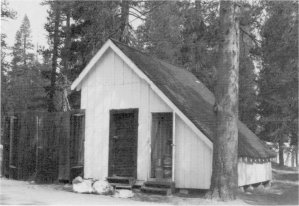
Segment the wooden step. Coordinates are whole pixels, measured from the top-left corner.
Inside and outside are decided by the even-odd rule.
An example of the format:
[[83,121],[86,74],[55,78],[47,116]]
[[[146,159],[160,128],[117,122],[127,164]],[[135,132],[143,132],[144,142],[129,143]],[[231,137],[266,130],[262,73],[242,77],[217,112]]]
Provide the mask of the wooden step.
[[136,181],[135,178],[131,177],[126,177],[114,176],[110,176],[112,177],[108,177],[106,178],[109,183],[113,183],[126,184],[133,185],[135,182]]
[[168,188],[173,189],[174,187],[174,182],[169,181],[165,181],[161,180],[162,181],[156,180],[152,180],[144,182],[144,186],[150,187],[163,188]]
[[109,183],[116,189],[125,189],[132,190],[133,186],[136,181],[136,179],[132,177],[125,177],[115,176],[111,176],[113,177],[108,177],[106,178]]
[[154,187],[142,186],[141,189],[141,191],[145,193],[156,194],[163,195],[167,195],[167,196],[172,194],[172,192],[170,188],[160,188]]
[[116,183],[110,183],[110,185],[111,185],[116,189],[125,189],[132,190],[133,186],[133,185],[128,184]]

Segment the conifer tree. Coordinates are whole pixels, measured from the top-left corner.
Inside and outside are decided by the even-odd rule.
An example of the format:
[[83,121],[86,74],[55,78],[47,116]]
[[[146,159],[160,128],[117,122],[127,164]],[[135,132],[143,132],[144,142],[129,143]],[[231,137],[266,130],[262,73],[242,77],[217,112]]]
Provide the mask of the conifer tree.
[[[1,94],[1,123],[0,125],[2,125],[2,118],[6,115],[10,108],[10,107],[7,96],[8,92],[7,93],[9,79],[8,78],[8,72],[10,68],[10,64],[7,59],[8,53],[9,48],[6,41],[6,34],[1,32],[1,76],[0,80],[1,84],[1,90],[0,88]],[[1,21],[7,21],[16,17],[16,12],[10,8],[8,3],[6,0],[2,0],[4,1],[1,1]]]
[[26,66],[29,62],[32,62],[34,57],[32,39],[31,35],[30,22],[26,14],[21,25],[20,29],[17,31],[15,39],[15,43],[13,47],[13,53],[12,66],[14,67],[24,65],[22,66]]
[[262,130],[259,136],[263,139],[271,142],[278,143],[279,147],[279,164],[284,165],[283,154],[284,143],[290,140],[292,145],[298,145],[298,2],[294,1],[277,2],[273,1],[267,2],[265,6],[268,16],[262,28],[262,44],[261,48],[262,66],[258,82],[259,86],[259,104],[260,124]]
[[240,8],[235,2],[222,0],[220,3],[220,37],[217,77],[217,83],[215,91],[215,104],[214,109],[216,116],[216,136],[213,142],[213,160],[210,197],[223,200],[232,200],[236,199],[236,195],[238,184],[237,164],[238,152],[238,117],[239,71],[239,26]]
[[36,97],[44,96],[44,92],[38,64],[34,59],[33,47],[30,26],[30,22],[26,14],[19,29],[16,34],[15,43],[12,49],[12,70],[8,73],[9,83],[7,90],[7,97],[12,111],[17,112],[24,111],[30,109],[36,109],[38,101],[35,100]]

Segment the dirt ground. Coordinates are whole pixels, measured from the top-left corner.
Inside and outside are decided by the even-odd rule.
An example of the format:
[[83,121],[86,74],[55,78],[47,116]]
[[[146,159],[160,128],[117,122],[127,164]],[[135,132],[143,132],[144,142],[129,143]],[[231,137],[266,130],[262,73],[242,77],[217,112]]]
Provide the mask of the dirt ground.
[[176,205],[217,205],[221,204],[228,205],[298,205],[298,189],[299,185],[298,178],[298,169],[284,167],[280,169],[277,165],[273,165],[273,180],[271,188],[260,190],[255,190],[252,192],[239,192],[237,200],[230,202],[218,202],[204,199],[203,197],[204,193],[194,192],[188,195],[176,194],[172,196],[146,195],[136,191],[134,197],[130,199],[124,199],[91,194],[79,194],[71,192],[70,186],[61,184],[41,185],[33,184],[23,181],[10,180],[2,178],[0,181],[0,204],[3,205],[11,204],[16,205],[22,204],[39,205],[67,204],[74,205],[80,204],[87,205],[101,204],[102,205],[132,205],[136,204],[141,205],[157,204]]
[[299,196],[298,191],[299,186],[298,175],[298,168],[283,167],[282,168],[275,164],[272,164],[273,178],[272,186],[268,189],[263,191],[255,191],[252,193],[239,193],[239,198],[248,204],[259,205],[299,205],[299,199],[298,201]]

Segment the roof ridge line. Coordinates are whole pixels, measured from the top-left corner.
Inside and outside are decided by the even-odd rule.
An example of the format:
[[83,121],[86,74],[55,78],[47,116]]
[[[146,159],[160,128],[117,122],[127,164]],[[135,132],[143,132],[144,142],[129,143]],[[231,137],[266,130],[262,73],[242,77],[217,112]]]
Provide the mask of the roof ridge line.
[[134,47],[132,47],[128,45],[113,38],[110,38],[110,39],[113,43],[117,42],[115,43],[122,44],[124,46],[128,47],[129,48],[137,51],[145,55],[153,57],[150,53],[147,53]]
[[134,50],[141,53],[142,54],[152,58],[158,62],[160,63],[161,62],[165,62],[163,63],[170,64],[172,66],[176,67],[178,69],[184,69],[183,66],[184,65],[176,65],[163,59],[161,59],[155,56],[150,53],[147,53],[141,50],[134,47],[128,45],[113,38],[110,38],[110,39],[113,43],[115,42],[122,45]]

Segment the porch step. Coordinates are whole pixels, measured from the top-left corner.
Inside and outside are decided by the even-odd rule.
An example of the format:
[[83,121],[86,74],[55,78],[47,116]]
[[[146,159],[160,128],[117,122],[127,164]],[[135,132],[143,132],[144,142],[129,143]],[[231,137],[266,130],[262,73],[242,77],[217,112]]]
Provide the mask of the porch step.
[[141,188],[141,191],[147,193],[157,194],[168,195],[172,194],[175,190],[175,184],[173,181],[157,179],[153,179],[146,181]]
[[109,183],[114,187],[116,188],[114,189],[127,189],[132,190],[134,184],[136,180],[136,179],[132,177],[125,177],[115,176],[111,176],[113,177],[108,177],[106,178]]
[[133,186],[133,185],[128,184],[114,183],[110,183],[110,185],[111,185],[116,189],[125,189],[132,190]]
[[174,188],[174,182],[170,181],[158,180],[150,180],[145,182],[144,181],[144,185],[148,187],[164,188],[172,188],[170,189]]
[[141,189],[142,192],[147,193],[154,194],[165,195],[167,196],[172,194],[172,192],[170,188],[160,188],[154,187],[142,186]]

